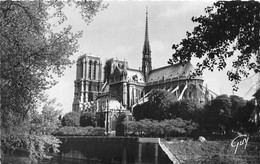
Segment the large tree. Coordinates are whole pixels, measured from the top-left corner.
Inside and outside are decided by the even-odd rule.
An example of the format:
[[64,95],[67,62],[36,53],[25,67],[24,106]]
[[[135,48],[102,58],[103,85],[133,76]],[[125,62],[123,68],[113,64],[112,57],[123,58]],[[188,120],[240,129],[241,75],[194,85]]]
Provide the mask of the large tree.
[[[42,98],[43,91],[57,83],[53,79],[53,75],[61,76],[65,68],[74,63],[68,59],[77,51],[78,46],[77,41],[83,32],[72,33],[71,26],[64,27],[61,31],[53,30],[50,19],[56,20],[55,26],[60,26],[65,22],[67,18],[64,12],[64,7],[74,7],[79,8],[83,19],[88,23],[90,23],[94,15],[104,7],[100,1],[70,1],[66,2],[60,1],[0,1],[0,24],[1,78],[0,86],[1,90],[1,129],[4,134],[10,134],[2,137],[2,142],[5,138],[13,138],[11,135],[21,134],[21,138],[27,139],[22,135],[33,133],[38,137],[42,137],[38,133],[31,131],[28,132],[27,124],[35,115],[36,105]],[[25,140],[23,143],[30,145],[32,140]],[[18,129],[25,129],[19,133],[20,130],[16,131]],[[36,153],[29,149],[30,153]]]
[[192,32],[187,32],[186,37],[178,44],[174,44],[172,47],[175,52],[174,53],[169,61],[171,63],[179,62],[184,63],[191,60],[192,57],[203,59],[198,64],[194,74],[201,75],[204,69],[207,69],[212,71],[216,69],[222,70],[227,66],[226,60],[232,56],[236,57],[232,65],[232,69],[227,72],[230,81],[234,81],[234,89],[238,89],[236,85],[240,82],[243,77],[248,77],[250,72],[259,74],[260,70],[260,3],[255,1],[246,2],[236,1],[229,2],[223,1],[217,1],[213,6],[205,8],[206,16],[192,17],[192,21],[198,24]]
[[203,110],[203,106],[198,102],[191,99],[183,99],[179,101],[176,101],[171,107],[170,111],[172,114],[172,116],[178,117],[185,120],[191,120],[198,123],[199,122],[202,120],[203,116],[202,117]]
[[74,111],[70,112],[69,112],[65,114],[61,121],[63,127],[64,126],[69,126],[76,127],[80,125],[80,114]]
[[232,119],[231,112],[231,106],[232,104],[229,97],[226,95],[221,95],[219,96],[218,96],[209,103],[210,104],[205,105],[206,110],[205,117],[206,124],[209,125],[205,128],[208,128],[209,131],[215,132],[219,132],[220,134],[224,133],[229,134],[232,125],[231,124]]
[[133,116],[134,116],[136,120],[145,119],[145,118],[149,119],[162,120],[166,119],[171,118],[171,114],[169,111],[169,109],[171,106],[176,100],[176,98],[174,94],[163,89],[152,89],[148,96],[148,101],[142,104],[135,106],[133,110]]
[[80,121],[79,119],[80,126],[84,127],[88,126],[92,126],[95,127],[96,125],[96,113],[90,112],[87,112],[83,113],[80,117]]

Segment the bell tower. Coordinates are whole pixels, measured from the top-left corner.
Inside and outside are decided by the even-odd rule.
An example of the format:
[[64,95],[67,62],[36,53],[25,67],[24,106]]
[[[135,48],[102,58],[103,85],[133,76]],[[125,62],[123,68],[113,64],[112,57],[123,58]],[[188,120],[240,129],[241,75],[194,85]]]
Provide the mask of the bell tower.
[[152,69],[151,56],[151,51],[149,42],[148,25],[148,10],[146,7],[146,16],[145,33],[145,37],[143,49],[142,55],[143,53],[142,62],[142,71],[145,78],[145,82],[147,82],[147,80],[149,73]]

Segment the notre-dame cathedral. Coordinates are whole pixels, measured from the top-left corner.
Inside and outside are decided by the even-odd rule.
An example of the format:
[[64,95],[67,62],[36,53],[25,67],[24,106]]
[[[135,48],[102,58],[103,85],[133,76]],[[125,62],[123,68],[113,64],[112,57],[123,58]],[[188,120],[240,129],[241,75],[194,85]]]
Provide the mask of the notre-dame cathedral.
[[152,56],[148,32],[148,14],[146,11],[145,34],[144,44],[142,52],[142,70],[128,68],[128,62],[112,58],[108,60],[102,66],[101,58],[88,55],[83,55],[78,58],[77,63],[77,74],[75,82],[74,81],[75,89],[73,107],[73,111],[84,111],[89,106],[95,102],[97,106],[96,112],[103,112],[107,110],[113,111],[120,110],[131,111],[136,104],[143,102],[152,89],[164,89],[175,94],[178,99],[186,98],[190,98],[202,103],[212,98],[213,93],[203,86],[203,78],[199,76],[192,78],[189,77],[194,70],[192,63],[187,63],[184,65],[178,64],[162,66],[162,67],[156,69],[152,69]]

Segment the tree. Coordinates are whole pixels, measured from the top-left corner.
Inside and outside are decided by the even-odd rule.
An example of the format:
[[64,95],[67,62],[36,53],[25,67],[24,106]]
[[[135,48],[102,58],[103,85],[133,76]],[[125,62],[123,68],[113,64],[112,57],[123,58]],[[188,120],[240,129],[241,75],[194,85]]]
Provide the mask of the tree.
[[125,128],[123,123],[126,117],[125,113],[119,113],[119,114],[116,121],[116,136],[124,136],[124,130]]
[[[1,129],[2,133],[7,135],[8,141],[12,144],[12,136],[19,136],[19,139],[24,141],[28,146],[33,145],[26,135],[27,134],[33,133],[27,125],[31,120],[37,108],[36,104],[42,100],[42,95],[45,90],[57,83],[53,80],[53,76],[61,76],[66,67],[70,66],[74,63],[68,58],[76,52],[78,46],[77,41],[81,36],[82,32],[73,33],[70,26],[65,27],[59,31],[54,31],[53,26],[50,22],[51,18],[57,21],[56,26],[61,26],[65,22],[67,18],[64,12],[65,6],[69,6],[79,8],[83,19],[88,23],[90,23],[94,15],[104,7],[100,1],[71,1],[67,2],[55,1],[32,1],[28,2],[24,1],[0,1],[0,24],[1,72],[1,122]],[[42,137],[36,136],[42,139],[51,139],[51,135],[46,135]],[[35,148],[31,147],[30,153],[40,151]],[[21,128],[23,133],[19,133]],[[14,149],[19,146],[17,144]],[[33,158],[32,161],[36,162]]]
[[226,59],[238,54],[236,59],[232,65],[233,69],[228,71],[227,74],[230,80],[235,82],[234,89],[237,89],[236,85],[240,82],[242,77],[248,77],[251,69],[255,73],[260,73],[260,47],[259,49],[260,41],[260,3],[255,1],[246,2],[234,1],[230,2],[222,1],[218,1],[211,7],[205,8],[206,16],[193,17],[191,21],[198,23],[192,32],[187,32],[186,37],[179,44],[175,44],[171,47],[175,51],[168,63],[172,63],[179,62],[184,63],[190,61],[192,57],[203,58],[202,62],[198,63],[194,75],[202,75],[202,70],[207,69],[212,71],[215,69],[222,70],[227,66]]
[[135,133],[137,132],[139,135],[154,136],[161,136],[168,137],[171,135],[175,135],[173,136],[180,135],[189,135],[193,132],[198,128],[198,124],[195,123],[191,121],[183,120],[180,118],[175,118],[177,119],[166,120],[166,119],[161,121],[155,120],[145,119],[137,121],[126,121],[122,123],[126,126],[127,131],[131,131]]
[[166,119],[171,117],[171,115],[169,111],[170,106],[176,101],[176,97],[171,93],[165,90],[161,89],[153,89],[149,95],[148,99],[149,101],[135,107],[133,112],[133,116],[138,120],[146,118],[148,119],[152,119],[161,120]]
[[260,119],[260,87],[253,96],[256,98],[254,98],[255,102],[255,106],[253,111],[251,115],[250,121],[251,121],[256,124],[257,127],[259,127]]
[[94,113],[90,112],[87,112],[83,113],[80,117],[80,126],[84,127],[88,126],[92,126],[95,127],[96,125],[95,120],[96,122],[96,118]]
[[255,126],[255,122],[251,119],[254,118],[255,118],[255,113],[256,115],[255,111],[256,107],[255,104],[255,100],[253,99],[251,100],[246,102],[246,103],[241,113],[242,117],[238,120],[241,122],[242,130],[241,128],[242,132],[248,132],[250,133],[255,132],[257,131],[257,127]]
[[51,151],[58,152],[58,148],[59,146],[60,140],[50,135],[54,131],[57,129],[60,123],[57,117],[61,114],[61,110],[57,109],[56,99],[48,100],[45,96],[42,107],[38,109],[42,111],[40,113],[36,110],[30,111],[30,117],[23,121],[17,120],[21,123],[18,127],[13,125],[17,123],[12,121],[16,118],[20,118],[9,113],[8,118],[10,118],[6,120],[8,125],[14,129],[5,129],[2,131],[1,138],[4,153],[8,151],[12,153],[17,147],[24,148],[28,150],[30,158],[31,158],[33,163],[37,163],[37,160],[40,160],[44,158],[52,158],[46,154],[46,150],[47,152]]
[[233,128],[236,128],[241,129],[242,127],[241,123],[245,116],[244,110],[246,103],[246,101],[241,97],[235,95],[231,95],[230,97],[231,105],[231,113],[233,121]]
[[175,115],[175,117],[179,117],[185,120],[192,120],[196,122],[198,122],[203,118],[201,118],[203,110],[203,109],[202,105],[198,102],[191,99],[183,99],[179,101],[177,101],[173,104],[171,110],[172,115]]
[[73,112],[70,112],[64,115],[62,119],[62,126],[79,126],[80,124],[80,114],[76,112],[72,111]]
[[149,115],[151,114],[150,110],[149,106],[150,108],[150,106],[149,102],[144,102],[146,103],[136,105],[133,109],[133,116],[137,121],[143,119],[152,117]]
[[205,106],[206,110],[205,112],[206,112],[205,116],[207,120],[206,121],[209,126],[210,124],[210,127],[208,127],[208,130],[218,132],[222,135],[225,131],[228,135],[231,130],[231,123],[232,119],[231,112],[231,103],[230,98],[226,95],[221,95],[219,96],[218,96]]

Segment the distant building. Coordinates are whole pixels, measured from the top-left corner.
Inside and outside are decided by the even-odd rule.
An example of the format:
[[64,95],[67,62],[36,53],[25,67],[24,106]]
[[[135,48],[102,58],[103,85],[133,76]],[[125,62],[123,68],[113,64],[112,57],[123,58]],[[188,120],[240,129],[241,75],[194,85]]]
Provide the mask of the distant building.
[[[104,112],[111,111],[109,117],[112,124],[114,116],[116,118],[119,112],[125,111],[129,116],[129,111],[131,111],[133,106],[147,101],[147,97],[152,89],[164,89],[175,94],[178,99],[189,98],[202,103],[211,99],[215,94],[203,86],[203,77],[198,76],[191,78],[191,74],[194,70],[193,65],[189,62],[183,65],[179,64],[164,66],[156,69],[152,69],[152,62],[151,49],[149,41],[148,28],[148,14],[146,11],[145,32],[145,36],[142,54],[142,69],[140,70],[129,68],[128,62],[112,58],[105,62],[103,77],[101,77],[102,64],[101,63],[100,58],[84,55],[79,58],[77,64],[77,77],[75,81],[75,91],[73,107],[73,111],[80,111],[84,109],[84,105],[91,101],[96,100],[97,102],[97,111],[100,115],[100,117],[105,117]],[[111,124],[110,129],[114,126]],[[114,110],[112,106],[116,106]]]
[[91,102],[95,101],[97,97],[100,93],[103,83],[102,82],[102,63],[100,58],[98,57],[91,56],[87,55],[83,55],[78,58],[77,62],[77,66],[76,79],[74,82],[74,88],[75,86],[74,92],[73,111],[75,111],[79,112],[91,105]]

